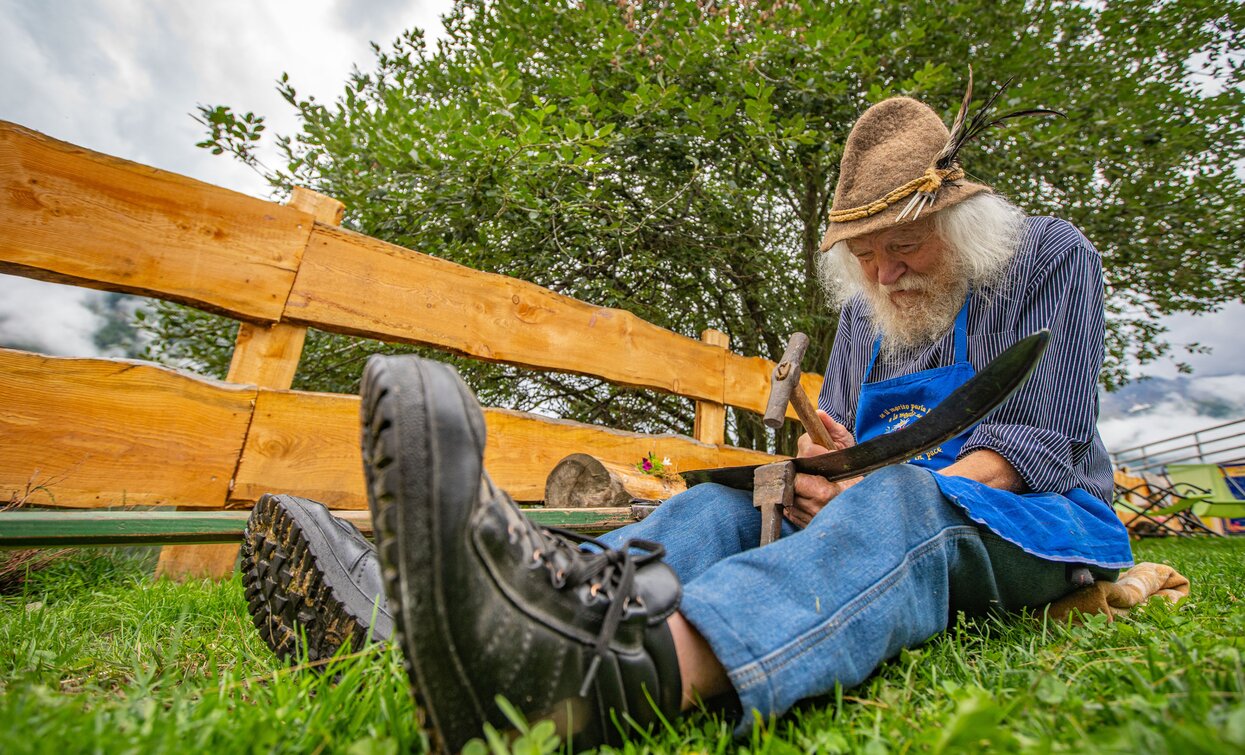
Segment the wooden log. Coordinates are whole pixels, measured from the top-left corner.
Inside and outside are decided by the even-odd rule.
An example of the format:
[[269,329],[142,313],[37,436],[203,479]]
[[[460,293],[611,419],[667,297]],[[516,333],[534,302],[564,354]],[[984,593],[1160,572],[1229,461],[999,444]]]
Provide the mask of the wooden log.
[[100,154],[0,120],[0,271],[34,278],[169,299],[245,319],[269,322],[279,320],[314,221],[310,214],[167,172]]
[[664,500],[686,489],[686,484],[679,478],[666,478],[645,474],[630,466],[602,461],[585,453],[577,453],[560,460],[547,477],[544,499],[546,506],[561,508],[628,506],[635,500],[651,501]]
[[128,360],[62,358],[0,349],[0,500],[61,507],[88,508],[122,505],[185,505],[210,508],[223,507],[256,395],[255,389],[198,378],[155,365]]

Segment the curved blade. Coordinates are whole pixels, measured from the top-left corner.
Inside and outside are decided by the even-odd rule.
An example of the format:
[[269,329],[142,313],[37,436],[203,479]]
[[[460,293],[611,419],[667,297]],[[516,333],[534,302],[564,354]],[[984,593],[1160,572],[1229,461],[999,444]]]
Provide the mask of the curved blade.
[[[1014,393],[1027,379],[1043,354],[1050,337],[1049,330],[1041,330],[1019,341],[990,362],[982,371],[959,387],[927,414],[906,427],[848,448],[814,457],[794,459],[797,472],[821,475],[832,481],[854,477],[893,464],[903,462],[919,454],[934,448],[966,431],[982,420]],[[709,482],[747,490],[752,489],[754,471],[758,465],[686,471],[681,476],[689,486]]]

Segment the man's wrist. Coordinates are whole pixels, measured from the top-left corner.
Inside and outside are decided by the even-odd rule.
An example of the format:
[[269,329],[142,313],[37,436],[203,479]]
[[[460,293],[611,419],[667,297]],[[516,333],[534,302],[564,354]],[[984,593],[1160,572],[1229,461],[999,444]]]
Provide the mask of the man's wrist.
[[1023,478],[1011,463],[1004,457],[995,451],[983,448],[973,451],[939,471],[946,476],[956,476],[974,480],[992,488],[1019,493],[1026,491],[1027,486]]

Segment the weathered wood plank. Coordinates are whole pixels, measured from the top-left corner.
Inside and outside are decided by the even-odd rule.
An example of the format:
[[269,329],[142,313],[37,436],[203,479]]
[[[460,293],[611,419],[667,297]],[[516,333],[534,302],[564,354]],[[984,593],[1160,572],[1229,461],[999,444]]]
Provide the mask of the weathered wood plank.
[[487,361],[597,376],[617,384],[652,388],[695,398],[722,401],[722,349],[655,326],[626,311],[594,306],[511,277],[481,272],[345,230],[317,224],[305,253],[285,314],[286,319],[333,331],[434,346]]
[[[32,504],[92,509],[122,504],[215,507],[225,504],[230,473],[241,450],[230,505],[246,506],[268,491],[295,493],[341,508],[364,509],[356,396],[264,390],[200,379],[152,365],[119,360],[67,359],[0,350],[0,393],[7,398],[0,410],[0,497],[30,500]],[[699,443],[678,435],[649,436],[497,409],[485,410],[489,436],[485,464],[497,483],[520,500],[541,500],[548,471],[564,456],[587,449],[601,460],[629,466],[648,453],[671,458],[673,471],[768,461],[766,454]],[[254,416],[243,446],[243,435],[254,404]]]
[[[285,316],[302,324],[371,337],[432,345],[489,361],[598,376],[618,384],[651,388],[763,412],[771,362],[742,357],[652,325],[625,311],[593,306],[516,279],[476,271],[321,223],[313,229],[312,208],[268,202],[160,170],[96,153],[0,120],[0,272],[171,299],[256,322],[272,323]],[[319,214],[329,223],[341,215],[339,202]]]
[[[96,545],[147,545],[185,543],[224,543],[236,545],[242,538],[249,512],[243,511],[196,512],[163,510],[78,512],[38,510],[0,512],[0,548],[69,547]],[[635,520],[629,507],[556,509],[533,508],[524,510],[525,514],[537,523],[585,532],[603,532],[629,523]],[[336,516],[352,523],[366,535],[372,534],[370,515],[365,511],[333,511]]]
[[363,509],[367,507],[360,449],[359,400],[357,396],[322,393],[260,390],[254,413],[229,500],[231,506],[250,506],[266,492],[287,493],[316,500],[334,509]]
[[[286,492],[322,501],[333,508],[361,509],[366,507],[359,439],[357,396],[261,390],[231,497],[231,505],[249,505],[266,492]],[[650,436],[498,409],[484,409],[488,438],[485,453],[485,467],[496,483],[521,502],[542,500],[546,478],[558,461],[572,453],[587,452],[604,461],[632,465],[649,452],[672,459],[672,471],[769,462],[775,457],[753,451],[698,443],[686,437],[672,435]]]
[[[693,436],[698,441],[711,444],[721,444],[725,442],[725,406],[722,396],[715,400],[696,400]],[[729,335],[714,329],[705,329],[701,334],[702,342],[719,347],[723,350],[723,362],[722,369],[724,372],[726,354],[729,350]]]
[[278,388],[287,388],[292,384],[301,356],[306,337],[307,327],[280,323],[262,324],[240,322],[235,341],[235,346],[227,376],[227,382]]
[[[244,321],[239,323],[234,352],[226,379],[230,383],[244,383],[266,388],[287,389],[291,387],[301,356],[307,332],[307,327],[282,323],[258,324]],[[237,560],[238,548],[233,544],[173,545],[162,549],[155,574],[178,579],[189,577],[224,577],[231,573]],[[340,223],[344,212],[344,204],[337,200],[302,187],[294,187],[289,205],[314,217],[316,221],[333,225]]]
[[252,320],[278,321],[314,221],[310,214],[160,170],[108,156],[53,139],[11,123],[0,121],[0,271],[41,279],[170,299]]
[[173,503],[203,507],[222,507],[256,393],[255,389],[199,379],[158,366],[126,360],[59,358],[0,348],[0,501],[24,500],[32,504],[82,508],[123,505],[155,505]]

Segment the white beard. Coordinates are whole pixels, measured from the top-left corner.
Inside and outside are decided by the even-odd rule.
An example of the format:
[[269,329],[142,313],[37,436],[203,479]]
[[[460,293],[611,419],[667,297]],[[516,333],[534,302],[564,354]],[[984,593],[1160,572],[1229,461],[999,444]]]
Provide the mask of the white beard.
[[[922,274],[907,272],[895,284],[883,285],[871,280],[862,280],[860,291],[868,306],[874,322],[882,337],[882,352],[884,356],[893,356],[904,350],[927,346],[939,340],[951,327],[968,294],[968,278],[960,266],[949,260],[932,273]],[[888,294],[897,291],[909,291],[920,292],[918,296],[906,297],[902,304],[895,303]]]

